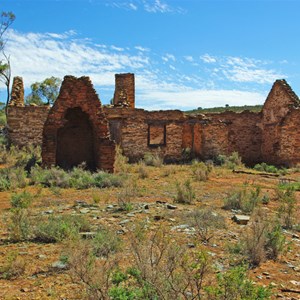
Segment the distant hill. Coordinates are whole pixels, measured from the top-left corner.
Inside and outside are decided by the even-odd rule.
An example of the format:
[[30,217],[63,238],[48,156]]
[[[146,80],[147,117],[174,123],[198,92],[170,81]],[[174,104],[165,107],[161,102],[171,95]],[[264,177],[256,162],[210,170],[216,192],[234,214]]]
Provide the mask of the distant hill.
[[221,113],[227,111],[231,111],[239,113],[243,111],[248,110],[252,112],[259,112],[261,111],[263,106],[261,105],[249,106],[251,105],[246,105],[242,106],[231,106],[221,107],[207,108],[203,108],[199,107],[199,108],[187,111],[184,112],[188,114],[203,113],[203,114],[210,113]]

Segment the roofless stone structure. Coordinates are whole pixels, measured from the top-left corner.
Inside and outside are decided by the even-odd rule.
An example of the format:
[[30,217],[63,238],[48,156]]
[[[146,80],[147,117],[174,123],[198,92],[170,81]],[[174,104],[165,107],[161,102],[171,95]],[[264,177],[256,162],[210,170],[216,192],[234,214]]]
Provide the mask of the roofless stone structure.
[[150,111],[135,108],[135,85],[134,74],[128,73],[115,75],[116,86],[112,106],[103,107],[88,77],[76,78],[72,76],[66,76],[62,84],[59,96],[52,108],[48,106],[24,106],[24,98],[23,83],[21,78],[16,79],[17,84],[13,85],[12,98],[9,105],[7,118],[10,142],[16,146],[41,145],[44,166],[56,165],[67,169],[85,162],[90,169],[101,169],[112,171],[113,167],[115,151],[115,144],[119,144],[127,157],[132,161],[137,161],[143,157],[146,152],[153,152],[158,153],[164,157],[165,161],[181,161],[183,150],[188,148],[192,155],[201,159],[210,159],[220,154],[228,155],[235,151],[239,153],[244,163],[253,164],[261,161],[278,165],[293,166],[300,162],[300,100],[285,80],[276,80],[268,96],[261,112],[257,113],[246,111],[240,113],[228,112],[210,114],[188,115],[178,110]]

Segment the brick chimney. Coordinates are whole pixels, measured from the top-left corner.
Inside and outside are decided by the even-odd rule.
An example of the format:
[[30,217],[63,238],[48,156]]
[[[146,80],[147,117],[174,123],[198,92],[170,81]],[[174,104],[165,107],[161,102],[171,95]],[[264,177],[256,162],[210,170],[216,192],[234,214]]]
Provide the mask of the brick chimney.
[[123,74],[115,74],[115,90],[113,102],[113,105],[117,107],[122,107],[135,108],[135,81],[134,74],[132,73],[125,73]]

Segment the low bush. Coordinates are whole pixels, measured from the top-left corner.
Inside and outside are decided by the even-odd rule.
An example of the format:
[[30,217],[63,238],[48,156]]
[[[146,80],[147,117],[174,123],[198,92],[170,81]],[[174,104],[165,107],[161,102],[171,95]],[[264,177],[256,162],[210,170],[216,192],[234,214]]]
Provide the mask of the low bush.
[[4,265],[0,267],[0,278],[3,279],[10,280],[18,277],[24,274],[25,270],[26,264],[25,260],[20,257],[17,252],[9,252],[7,256]]
[[240,266],[229,269],[229,270],[224,273],[220,273],[217,277],[217,284],[206,289],[208,295],[208,299],[213,300],[236,300],[240,299],[247,300],[257,299],[261,300],[266,299],[264,300],[270,299],[272,294],[270,288],[256,285],[247,277],[247,268]]
[[246,188],[240,189],[242,190],[235,191],[229,194],[228,197],[224,198],[224,204],[223,208],[225,209],[229,209],[240,210],[245,213],[251,213],[254,209],[258,205],[264,201],[264,204],[266,204],[268,199],[266,195],[262,196],[261,195],[261,190],[259,186],[255,189],[247,190]]
[[241,167],[243,166],[241,158],[238,152],[233,152],[230,156],[224,155],[218,155],[214,160],[217,165],[223,166],[226,168],[230,169],[234,169],[237,167]]
[[144,163],[148,166],[161,167],[163,164],[163,159],[159,153],[158,152],[153,154],[153,153],[148,152],[144,154],[144,158],[143,159]]
[[213,167],[209,164],[205,164],[204,162],[200,162],[196,160],[194,160],[191,167],[192,169],[193,177],[198,181],[205,181],[208,179],[209,175],[211,172]]
[[182,184],[176,183],[176,190],[177,192],[175,196],[174,197],[174,202],[176,203],[189,204],[193,203],[193,202],[195,198],[195,193],[190,181],[191,180],[187,180]]
[[138,169],[137,169],[139,177],[139,178],[144,179],[149,177],[149,173],[146,167],[146,165],[144,161],[140,161],[138,164]]
[[49,243],[53,243],[62,241],[76,236],[79,232],[86,231],[90,231],[90,226],[88,221],[82,216],[63,215],[61,216],[51,216],[46,219],[45,218],[41,218],[35,222],[33,232],[34,239],[40,242]]
[[216,233],[216,230],[219,229],[225,228],[226,226],[224,217],[214,211],[210,208],[203,208],[194,211],[188,214],[187,217],[188,223],[196,229],[196,233],[202,242],[208,242],[213,238]]
[[274,174],[281,173],[279,174],[284,175],[288,172],[287,171],[286,169],[279,169],[273,165],[267,165],[269,164],[262,162],[264,163],[257,164],[252,168],[257,171],[271,173],[276,173]]

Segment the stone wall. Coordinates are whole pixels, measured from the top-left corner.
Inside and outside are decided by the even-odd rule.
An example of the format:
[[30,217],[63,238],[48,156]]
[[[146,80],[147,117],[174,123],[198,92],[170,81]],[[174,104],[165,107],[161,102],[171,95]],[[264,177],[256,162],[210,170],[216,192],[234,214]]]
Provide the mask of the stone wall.
[[[290,117],[286,118],[295,110],[297,110],[300,104],[299,99],[285,80],[277,80],[274,84],[267,98],[262,111],[262,119],[261,123],[262,133],[262,142],[261,144],[262,160],[274,164],[289,164],[293,159],[287,157],[282,145],[286,143],[285,138],[291,139],[284,134],[288,131],[287,127],[294,127],[296,119]],[[282,125],[285,124],[285,132],[282,136]],[[299,129],[291,136],[299,135]]]
[[[111,170],[114,158],[114,146],[109,137],[122,147],[124,154],[132,161],[137,161],[143,157],[146,152],[158,153],[168,161],[176,161],[181,159],[183,149],[189,148],[193,154],[201,159],[209,159],[221,154],[228,155],[235,151],[239,153],[245,163],[252,164],[263,161],[272,164],[294,165],[300,162],[300,134],[299,127],[300,101],[285,80],[277,80],[272,87],[261,113],[254,113],[247,111],[240,113],[228,112],[217,114],[210,114],[188,115],[178,110],[160,111],[147,111],[140,109],[134,109],[134,74],[116,74],[115,100],[120,104],[121,99],[117,100],[120,91],[126,90],[126,101],[123,105],[103,108],[90,80],[86,77],[77,79],[71,76],[66,77],[59,96],[49,113],[49,107],[24,106],[23,84],[21,77],[15,80],[12,96],[8,111],[8,122],[9,136],[12,143],[18,146],[33,145],[42,145],[42,132],[44,126],[43,160],[47,166],[57,163],[57,135],[65,143],[71,143],[68,147],[59,146],[60,149],[69,149],[69,154],[62,155],[73,156],[74,162],[80,154],[89,157],[95,157],[94,167]],[[76,137],[80,134],[86,145],[92,145],[93,149],[89,146],[89,154],[85,153],[85,147],[73,147],[72,136]],[[80,126],[80,130],[72,132],[72,128]],[[77,149],[79,154],[74,154],[73,148]],[[78,107],[81,111],[75,111]],[[75,121],[77,113],[79,117]]]
[[[70,168],[83,161],[88,161],[89,167],[113,171],[115,151],[115,144],[110,139],[108,127],[108,122],[103,112],[100,100],[97,95],[89,78],[87,77],[76,78],[72,76],[66,76],[62,84],[59,95],[53,106],[49,112],[43,131],[42,157],[43,165],[49,167],[63,162],[67,166],[61,165],[63,167]],[[87,120],[83,123],[78,120],[79,116]],[[64,143],[58,141],[59,136],[64,137]],[[86,140],[86,134],[90,134],[90,140]],[[56,160],[59,153],[60,161]],[[91,134],[85,130],[92,130]],[[85,149],[86,146],[93,148]],[[83,133],[78,136],[78,132]]]
[[31,145],[37,146],[37,145],[41,146],[42,142],[42,135],[43,127],[48,115],[49,111],[49,106],[29,106],[25,107],[13,106],[9,106],[8,109],[7,123],[8,129],[9,139],[11,144],[21,147]]
[[[153,153],[158,153],[164,157],[166,161],[175,161],[181,159],[182,145],[182,136],[183,124],[185,117],[183,113],[177,110],[167,111],[155,111],[151,112],[140,109],[130,110],[132,109],[116,108],[105,108],[104,110],[110,123],[119,128],[121,139],[118,141],[115,139],[121,146],[124,154],[132,161],[137,161],[142,158],[146,152]],[[165,145],[153,145],[149,144],[149,127],[150,125],[165,127]]]

